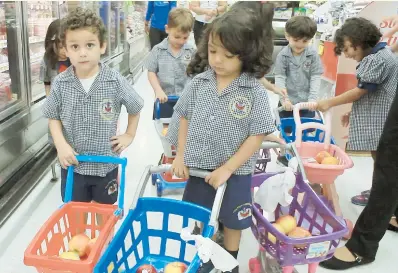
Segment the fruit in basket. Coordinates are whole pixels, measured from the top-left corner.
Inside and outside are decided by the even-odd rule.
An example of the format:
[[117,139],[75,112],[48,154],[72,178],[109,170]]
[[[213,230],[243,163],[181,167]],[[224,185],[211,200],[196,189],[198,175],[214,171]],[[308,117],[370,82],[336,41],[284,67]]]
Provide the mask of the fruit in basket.
[[162,133],[163,136],[166,136],[168,131],[168,130],[167,126],[166,128],[163,128]]
[[164,269],[164,273],[182,273],[186,271],[187,267],[188,266],[184,263],[180,262],[172,262],[168,264],[167,264],[165,268]]
[[79,254],[77,252],[71,251],[66,251],[68,252],[64,252],[59,255],[60,258],[68,260],[80,260]]
[[293,216],[289,215],[286,215],[279,217],[276,222],[278,224],[283,228],[285,234],[287,234],[297,227],[297,223],[295,218]]
[[327,151],[323,151],[319,152],[316,156],[315,159],[320,165],[324,159],[328,157],[332,157],[331,156]]
[[136,271],[136,273],[157,273],[157,272],[154,266],[153,266],[149,264],[143,264],[145,265],[141,265]]
[[[292,238],[297,238],[297,239],[301,238],[305,238],[310,237],[312,236],[310,232],[307,230],[301,227],[296,227],[296,228],[292,230],[292,231],[288,233],[288,236]],[[304,244],[300,244],[296,245],[293,245],[297,248],[305,248],[306,245]]]
[[[285,234],[285,230],[284,229],[281,225],[277,223],[273,223],[272,226],[280,232],[280,233]],[[276,242],[276,237],[272,234],[269,232],[268,233],[268,238],[274,245]]]
[[68,244],[69,248],[69,251],[73,251],[77,252],[80,257],[82,257],[86,255],[86,251],[88,247],[88,244],[90,240],[90,238],[86,235],[82,233],[83,234],[78,234],[72,237]]
[[88,244],[87,245],[86,251],[86,255],[89,256],[91,252],[94,247],[95,244],[97,240],[97,237],[94,238],[89,240]]
[[327,157],[322,160],[321,164],[328,165],[339,165],[339,160],[335,157],[329,156],[331,157]]

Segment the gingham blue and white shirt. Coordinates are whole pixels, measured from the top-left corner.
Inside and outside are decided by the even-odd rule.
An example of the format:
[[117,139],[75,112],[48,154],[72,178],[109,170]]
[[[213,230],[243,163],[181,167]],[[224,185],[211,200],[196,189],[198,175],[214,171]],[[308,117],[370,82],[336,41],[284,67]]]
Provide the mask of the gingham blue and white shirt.
[[[249,136],[262,135],[268,135],[276,130],[270,108],[267,92],[257,79],[250,74],[244,73],[236,79],[219,95],[217,88],[217,84],[215,72],[211,69],[196,76],[187,86],[174,109],[174,113],[169,126],[167,138],[170,143],[177,145],[178,139],[178,132],[180,117],[185,117],[188,121],[189,125],[184,157],[185,165],[189,167],[193,167],[208,170],[214,170],[221,166],[234,155]],[[243,175],[252,173],[259,153],[256,153],[237,170],[234,174]]]
[[195,48],[191,45],[187,43],[181,49],[177,56],[175,57],[169,47],[168,39],[166,38],[152,49],[146,61],[146,68],[150,71],[156,73],[161,87],[167,95],[175,95],[180,96],[185,87],[186,84],[190,79],[186,72],[187,67],[195,53]]
[[352,150],[367,151],[376,151],[378,146],[381,135],[393,100],[394,100],[398,86],[398,58],[390,49],[386,47],[386,43],[379,43],[374,47],[369,55],[363,58],[357,68],[356,73],[358,80],[358,87],[369,91],[359,99],[353,103],[350,117],[350,121],[348,145],[348,149]]
[[[143,100],[135,91],[125,78],[116,71],[101,63],[100,71],[88,92],[86,92],[74,72],[73,66],[71,66],[65,71],[57,76],[52,83],[50,96],[48,97],[43,110],[44,116],[49,119],[61,120],[63,127],[63,133],[67,141],[78,154],[85,155],[93,155],[118,156],[112,150],[110,138],[116,135],[117,124],[122,104],[126,107],[128,113],[134,115],[139,113],[143,106]],[[91,163],[82,162],[75,168],[75,172],[83,175],[104,176],[117,166],[109,164]]]

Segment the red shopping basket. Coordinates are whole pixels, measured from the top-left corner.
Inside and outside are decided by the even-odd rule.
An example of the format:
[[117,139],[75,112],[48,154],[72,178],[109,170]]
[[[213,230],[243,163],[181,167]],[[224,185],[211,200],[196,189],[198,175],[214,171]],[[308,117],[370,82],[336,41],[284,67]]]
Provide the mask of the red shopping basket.
[[[121,158],[102,156],[75,156],[79,162],[92,162],[118,164],[122,166],[121,170],[120,189],[119,191],[118,206],[94,203],[71,202],[73,185],[73,166],[68,168],[67,183],[65,193],[65,203],[59,209],[55,211],[38,232],[26,250],[24,256],[24,263],[28,266],[34,266],[39,273],[92,273],[94,268],[106,246],[112,238],[114,233],[114,227],[123,214],[125,179],[125,171],[127,164],[127,158]],[[97,238],[95,243],[89,255],[78,260],[68,260],[58,257],[63,252],[68,251],[68,243],[72,237],[81,233],[85,233],[90,239]]]

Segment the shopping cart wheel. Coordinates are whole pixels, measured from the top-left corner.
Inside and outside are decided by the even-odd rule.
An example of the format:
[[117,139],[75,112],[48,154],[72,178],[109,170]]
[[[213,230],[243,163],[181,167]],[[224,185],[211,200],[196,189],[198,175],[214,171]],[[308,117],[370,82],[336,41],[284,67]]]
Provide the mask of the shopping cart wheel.
[[249,267],[250,273],[261,273],[261,264],[257,257],[255,258],[251,258],[249,261]]
[[162,197],[163,188],[161,184],[162,183],[157,182],[156,186],[157,188],[157,195],[158,197]]
[[151,178],[152,176],[152,185],[155,185],[156,183],[157,178],[157,174],[152,174]]
[[344,219],[346,224],[349,231],[348,232],[344,237],[344,239],[348,240],[349,239],[351,238],[353,229],[354,227],[352,221],[351,221],[348,219]]

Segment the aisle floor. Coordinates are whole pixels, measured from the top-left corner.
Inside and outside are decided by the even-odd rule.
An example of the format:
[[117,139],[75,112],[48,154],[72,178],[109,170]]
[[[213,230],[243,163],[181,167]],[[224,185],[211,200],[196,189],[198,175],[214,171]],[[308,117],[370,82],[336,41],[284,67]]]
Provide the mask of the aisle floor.
[[[61,205],[60,190],[60,183],[50,183],[50,173],[48,173],[7,222],[0,230],[0,273],[31,273],[36,272],[34,268],[24,266],[23,261],[24,251],[38,230],[56,208]],[[125,205],[129,206],[136,191],[138,182],[145,167],[150,164],[156,165],[162,152],[162,146],[155,132],[152,120],[153,94],[145,73],[136,81],[135,88],[145,101],[145,106],[142,113],[136,137],[132,145],[122,154],[128,158],[127,179]],[[362,208],[351,204],[350,197],[355,194],[370,187],[372,171],[372,162],[370,158],[361,157],[354,158],[355,166],[337,179],[336,185],[340,198],[340,203],[345,217],[355,222],[360,213]],[[357,273],[394,272],[390,269],[395,268],[397,254],[396,247],[398,240],[398,235],[391,232],[387,232],[381,243],[376,262],[369,266],[351,270],[346,272]],[[248,259],[257,255],[258,248],[253,246],[257,244],[250,230],[246,230],[243,235],[239,258],[241,273],[248,273]],[[145,196],[156,196],[156,188],[149,183],[145,191]],[[127,116],[124,111],[121,117],[121,131],[125,130],[127,123]],[[266,169],[271,172],[279,168],[275,163],[275,156]],[[166,197],[181,198],[181,192],[176,192]],[[307,267],[300,266],[296,269],[301,273],[307,272]],[[276,98],[270,93],[271,102],[276,106]],[[320,267],[317,273],[331,272]]]

